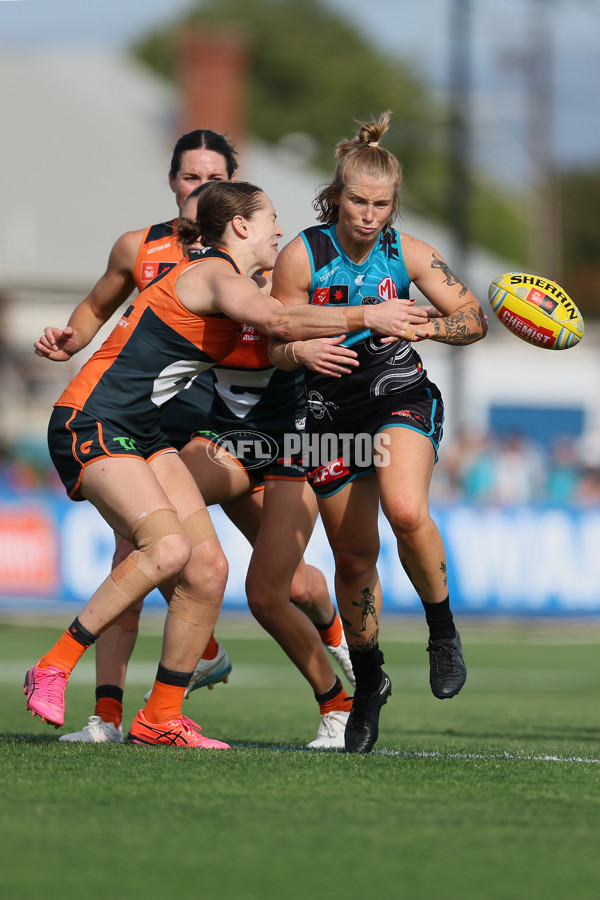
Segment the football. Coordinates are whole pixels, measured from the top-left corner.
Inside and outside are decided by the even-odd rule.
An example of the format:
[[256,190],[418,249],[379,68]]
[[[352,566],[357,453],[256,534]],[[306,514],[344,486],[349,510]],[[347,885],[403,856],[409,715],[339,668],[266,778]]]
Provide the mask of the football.
[[490,285],[488,294],[492,309],[502,324],[519,338],[535,346],[555,350],[567,349],[579,343],[584,333],[584,321],[576,305],[558,284],[541,276],[519,273],[508,273],[495,278]]

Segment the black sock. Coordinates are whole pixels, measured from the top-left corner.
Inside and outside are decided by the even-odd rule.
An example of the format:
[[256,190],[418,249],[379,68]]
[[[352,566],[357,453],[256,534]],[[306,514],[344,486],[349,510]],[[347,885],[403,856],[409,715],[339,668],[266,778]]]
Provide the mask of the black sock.
[[156,680],[161,683],[179,687],[187,687],[193,672],[185,673],[170,670],[164,667],[159,662],[157,673]]
[[88,631],[79,621],[77,616],[68,629],[68,633],[78,642],[83,646],[88,647],[94,644],[97,638],[97,636]]
[[332,688],[327,691],[323,693],[319,694],[315,692],[315,699],[319,704],[327,702],[335,697],[343,688],[340,678],[336,676],[335,682]]
[[364,650],[350,650],[349,653],[356,680],[356,691],[360,691],[366,693],[371,693],[375,691],[381,683],[381,669],[384,662],[384,656],[377,643],[376,645]]
[[123,690],[117,686],[108,684],[106,685],[101,685],[97,686],[95,692],[96,702],[101,699],[106,698],[110,698],[122,703],[123,699]]
[[449,602],[449,595],[445,600],[440,603],[427,603],[422,601],[425,612],[426,620],[429,627],[430,637],[434,640],[438,640],[448,638],[450,639],[456,637],[456,630]]

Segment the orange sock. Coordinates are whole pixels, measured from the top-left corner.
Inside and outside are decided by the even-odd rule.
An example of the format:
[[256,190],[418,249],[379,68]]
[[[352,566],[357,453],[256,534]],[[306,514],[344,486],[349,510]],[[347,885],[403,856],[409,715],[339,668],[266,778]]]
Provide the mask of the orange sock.
[[117,727],[121,724],[123,712],[123,706],[121,702],[111,697],[103,697],[96,701],[95,711],[95,715],[99,716],[104,722],[112,722]]
[[319,634],[323,643],[330,646],[338,646],[341,644],[343,636],[343,629],[340,617],[336,612],[332,621],[332,622],[327,625],[316,625]]
[[62,635],[54,646],[40,660],[37,667],[44,668],[50,666],[54,666],[70,674],[77,663],[88,647],[75,640],[68,631]]
[[155,681],[151,694],[145,706],[144,713],[149,722],[159,723],[165,720],[181,717],[181,709],[186,688],[157,681]]
[[217,656],[218,652],[218,645],[213,633],[203,654],[201,659],[212,660]]
[[342,686],[340,690],[333,698],[319,704],[320,712],[322,716],[330,712],[340,710],[347,712],[350,712],[353,698],[348,695]]

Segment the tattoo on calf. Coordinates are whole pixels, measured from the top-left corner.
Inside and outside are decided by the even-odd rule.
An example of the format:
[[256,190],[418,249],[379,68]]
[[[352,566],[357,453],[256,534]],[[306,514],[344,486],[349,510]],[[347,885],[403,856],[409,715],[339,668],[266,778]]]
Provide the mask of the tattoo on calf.
[[[377,643],[378,637],[378,626],[379,624],[374,595],[368,587],[361,590],[361,601],[352,601],[352,606],[358,607],[361,611],[361,622],[359,631],[354,630],[353,623],[343,616],[341,616],[342,622],[347,635],[352,635],[360,638],[366,630],[369,617],[373,620],[375,627],[375,636],[369,639],[367,646],[372,643]],[[360,644],[361,649],[366,646],[364,642]]]
[[370,616],[373,619],[375,626],[378,626],[378,620],[377,611],[375,605],[375,597],[367,586],[361,593],[361,600],[358,602],[352,601],[352,605],[361,609],[361,632],[366,631],[367,620]]
[[352,641],[352,639],[348,640],[348,649],[356,652],[365,652],[374,648],[377,647],[379,639],[379,629],[376,630],[366,642],[360,642]]
[[447,586],[447,567],[446,563],[443,559],[440,566],[440,571],[441,571],[444,577],[444,585]]

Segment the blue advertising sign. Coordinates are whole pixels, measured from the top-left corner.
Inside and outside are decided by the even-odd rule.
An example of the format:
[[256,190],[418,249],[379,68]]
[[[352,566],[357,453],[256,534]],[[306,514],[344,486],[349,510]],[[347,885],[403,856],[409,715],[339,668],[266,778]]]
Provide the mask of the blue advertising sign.
[[[563,507],[487,507],[459,504],[433,508],[433,513],[446,545],[449,590],[454,611],[471,615],[564,616],[600,614],[600,586],[597,576],[597,549],[600,544],[600,510]],[[0,494],[0,608],[20,611],[82,607],[110,570],[115,537],[90,503],[75,503],[57,496]],[[378,567],[384,594],[385,612],[420,613],[421,604],[398,559],[395,539],[383,514],[380,519],[381,549]],[[210,511],[230,565],[224,610],[246,610],[244,583],[251,547],[218,507]],[[304,558],[324,572],[333,595],[333,560],[322,525],[319,520]],[[156,590],[146,602],[159,609],[164,602]]]

